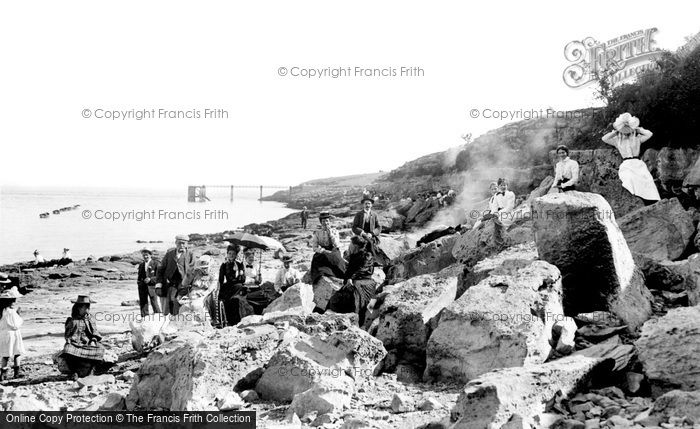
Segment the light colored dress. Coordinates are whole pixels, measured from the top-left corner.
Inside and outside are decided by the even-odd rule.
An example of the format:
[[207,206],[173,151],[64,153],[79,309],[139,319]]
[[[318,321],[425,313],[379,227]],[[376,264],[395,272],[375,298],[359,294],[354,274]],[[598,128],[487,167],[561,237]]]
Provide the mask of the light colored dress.
[[11,358],[17,355],[21,355],[25,354],[25,351],[21,334],[20,329],[23,323],[23,319],[19,315],[14,308],[10,308],[8,307],[3,310],[2,318],[0,318],[0,357],[7,357]]
[[660,200],[660,195],[646,164],[642,160],[638,159],[641,143],[640,136],[634,135],[627,138],[623,138],[618,135],[612,142],[606,141],[605,142],[617,148],[624,160],[619,167],[619,176],[623,186],[631,193],[646,200],[656,201]]

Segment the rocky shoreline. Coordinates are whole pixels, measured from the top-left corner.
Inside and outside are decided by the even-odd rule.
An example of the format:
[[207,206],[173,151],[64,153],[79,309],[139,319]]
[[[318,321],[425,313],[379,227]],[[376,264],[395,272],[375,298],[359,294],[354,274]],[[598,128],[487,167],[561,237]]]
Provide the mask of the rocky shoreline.
[[[310,311],[340,285],[332,278],[291,288],[262,316],[249,316],[236,327],[217,330],[178,324],[165,343],[146,353],[134,351],[128,322],[137,313],[136,270],[140,253],[109,256],[59,267],[23,271],[20,281],[29,293],[20,303],[25,320],[26,378],[2,384],[0,404],[4,410],[94,410],[98,409],[257,410],[258,422],[269,427],[418,427],[513,428],[696,427],[700,422],[698,363],[700,320],[700,253],[695,242],[697,219],[695,210],[685,210],[674,198],[638,209],[588,192],[543,196],[551,178],[547,178],[524,199],[519,209],[531,214],[507,227],[491,219],[476,229],[451,230],[417,247],[420,237],[435,228],[445,209],[432,199],[381,201],[376,206],[384,232],[380,245],[392,262],[374,275],[382,286],[365,325],[358,328],[355,315],[319,314]],[[107,344],[121,359],[108,373],[74,382],[59,373],[51,357],[61,347],[63,323],[70,310],[70,298],[85,292],[97,299],[93,311],[112,317],[98,323]],[[331,210],[345,249],[361,188],[330,192],[331,205],[313,205],[308,230],[300,229],[298,212],[268,223],[246,225],[245,230],[280,239],[300,270],[308,270],[312,256],[309,243],[319,210]],[[195,255],[211,255],[217,265],[222,261],[226,244],[224,233],[190,236]],[[272,252],[264,252],[262,264],[264,280],[271,280],[280,263]],[[560,213],[561,219],[531,216],[547,212]],[[626,209],[620,216],[597,216]],[[18,271],[17,264],[0,269]]]

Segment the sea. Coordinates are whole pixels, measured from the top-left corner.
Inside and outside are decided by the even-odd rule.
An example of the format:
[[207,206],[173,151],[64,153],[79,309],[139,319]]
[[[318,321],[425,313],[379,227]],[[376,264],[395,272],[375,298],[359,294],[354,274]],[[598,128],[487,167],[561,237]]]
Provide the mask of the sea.
[[[145,247],[158,250],[165,250],[173,245],[176,234],[213,233],[238,229],[249,223],[258,223],[281,218],[295,211],[287,208],[281,203],[259,201],[260,189],[235,189],[233,203],[228,189],[207,189],[208,202],[187,202],[187,189],[107,188],[72,188],[0,187],[0,265],[33,260],[33,251],[37,249],[46,260],[61,258],[64,248],[69,248],[73,259],[104,256],[135,251]],[[76,208],[53,214],[54,210],[76,206]],[[40,213],[51,213],[47,218],[40,218]],[[138,239],[152,243],[137,243]]]

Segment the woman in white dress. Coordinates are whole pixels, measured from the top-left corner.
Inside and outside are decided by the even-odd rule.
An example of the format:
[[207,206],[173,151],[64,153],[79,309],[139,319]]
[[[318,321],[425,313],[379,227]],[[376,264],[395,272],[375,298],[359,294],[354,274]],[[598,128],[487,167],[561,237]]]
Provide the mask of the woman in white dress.
[[653,136],[652,132],[639,127],[639,119],[625,112],[617,118],[613,125],[615,129],[601,138],[605,143],[616,147],[624,159],[619,168],[619,176],[624,187],[631,193],[641,198],[647,206],[660,200],[660,196],[652,177],[645,164],[639,157],[641,144]]

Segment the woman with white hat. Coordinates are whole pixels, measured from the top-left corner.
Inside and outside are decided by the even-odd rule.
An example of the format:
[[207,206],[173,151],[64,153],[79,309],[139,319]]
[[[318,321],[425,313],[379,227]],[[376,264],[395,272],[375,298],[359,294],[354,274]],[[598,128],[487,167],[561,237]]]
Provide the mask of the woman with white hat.
[[25,353],[20,329],[23,323],[23,320],[20,315],[20,310],[14,307],[16,299],[22,297],[15,286],[0,293],[0,356],[2,359],[0,371],[0,381],[5,380],[9,367],[7,366],[10,358],[14,358],[14,378],[18,378],[22,376],[20,367],[21,359],[21,355]]
[[660,196],[652,177],[648,170],[646,165],[639,157],[641,144],[645,142],[652,137],[653,133],[640,127],[639,119],[628,113],[622,113],[615,121],[613,125],[614,130],[602,137],[603,142],[616,147],[624,159],[619,168],[619,175],[623,186],[631,193],[639,197],[648,205],[660,200]]
[[183,284],[187,285],[185,288],[178,291],[178,300],[180,307],[178,315],[183,314],[193,314],[198,322],[205,322],[209,317],[216,317],[216,309],[212,295],[217,286],[217,280],[212,273],[211,267],[212,263],[212,258],[208,255],[202,255],[198,259],[195,265],[195,269],[188,276]]

